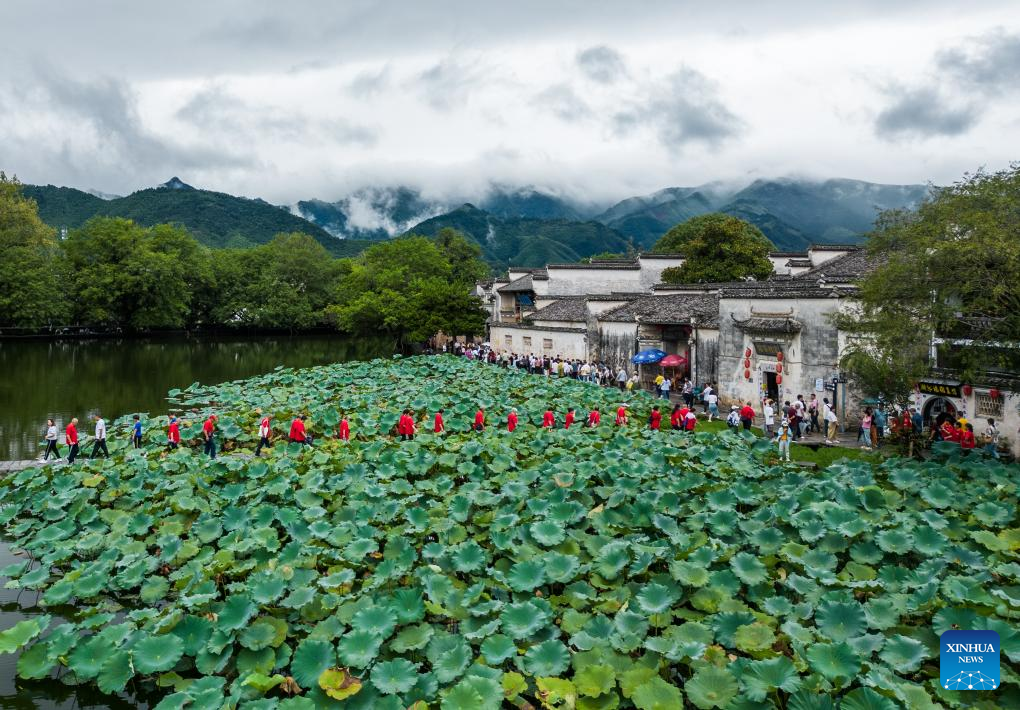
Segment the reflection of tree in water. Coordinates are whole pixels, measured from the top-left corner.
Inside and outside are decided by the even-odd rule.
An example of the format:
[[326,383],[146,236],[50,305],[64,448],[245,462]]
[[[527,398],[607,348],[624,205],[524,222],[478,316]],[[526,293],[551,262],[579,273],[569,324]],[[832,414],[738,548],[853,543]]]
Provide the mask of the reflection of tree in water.
[[89,416],[96,411],[111,419],[133,412],[147,412],[155,416],[165,412],[167,390],[186,387],[196,381],[209,384],[244,378],[270,371],[278,366],[302,367],[389,355],[393,343],[328,335],[298,336],[168,337],[164,339],[107,339],[84,341],[0,341],[0,399],[5,405],[0,411],[0,459],[22,459],[37,455],[48,416],[56,419],[61,432],[71,416],[78,416],[80,432],[92,432]]

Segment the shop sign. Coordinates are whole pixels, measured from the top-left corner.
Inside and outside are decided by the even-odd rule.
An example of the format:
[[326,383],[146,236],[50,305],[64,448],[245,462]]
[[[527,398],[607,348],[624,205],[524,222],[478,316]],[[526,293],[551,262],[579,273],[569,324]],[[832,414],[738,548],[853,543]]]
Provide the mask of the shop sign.
[[922,381],[917,384],[918,391],[923,394],[935,395],[947,397],[961,398],[961,386],[958,384],[954,385],[948,384]]

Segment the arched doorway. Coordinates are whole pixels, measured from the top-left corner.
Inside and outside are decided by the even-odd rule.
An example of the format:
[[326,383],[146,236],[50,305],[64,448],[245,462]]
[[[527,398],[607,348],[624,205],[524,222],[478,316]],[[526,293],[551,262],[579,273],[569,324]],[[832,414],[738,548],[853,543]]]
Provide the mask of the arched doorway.
[[930,397],[924,404],[922,410],[922,415],[926,425],[931,426],[933,422],[937,422],[943,414],[947,414],[955,418],[957,417],[957,408],[949,399],[942,397]]

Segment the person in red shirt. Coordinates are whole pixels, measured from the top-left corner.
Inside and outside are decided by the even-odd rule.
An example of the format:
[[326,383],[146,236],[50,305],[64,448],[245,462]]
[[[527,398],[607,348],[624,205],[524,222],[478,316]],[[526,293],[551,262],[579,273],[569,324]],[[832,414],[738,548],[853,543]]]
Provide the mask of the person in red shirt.
[[554,414],[551,409],[547,409],[543,415],[542,428],[554,428],[555,424]]
[[482,431],[484,428],[484,421],[485,417],[483,409],[479,408],[476,412],[472,428],[476,431]]
[[405,409],[402,414],[398,422],[398,433],[402,440],[411,440],[414,438],[415,428],[414,420],[410,409]]
[[290,428],[289,437],[289,442],[305,445],[310,443],[305,427],[306,415],[303,414],[293,420]]
[[618,408],[616,413],[615,422],[616,425],[627,425],[627,404],[621,404]]
[[573,423],[575,419],[574,408],[568,408],[564,423],[564,428],[568,430]]
[[272,447],[271,438],[271,430],[270,417],[266,415],[260,420],[258,433],[259,437],[259,442],[255,450],[254,455],[258,458],[263,447]]
[[587,418],[587,426],[591,428],[597,427],[600,423],[601,417],[599,408],[595,406],[590,412]]
[[660,428],[662,416],[658,405],[654,406],[650,415],[649,422],[650,428],[653,430],[659,430]]
[[976,440],[973,427],[974,426],[968,423],[961,435],[960,444],[962,449],[966,451],[974,449],[976,445]]
[[947,418],[943,422],[939,427],[939,431],[943,441],[950,442],[957,442],[958,438],[957,429],[955,428],[951,419]]
[[683,429],[683,418],[684,416],[681,412],[682,404],[675,404],[670,415],[670,425],[672,429]]
[[349,441],[350,437],[350,429],[348,420],[345,413],[341,413],[341,416],[338,429],[338,436],[341,441]]
[[434,433],[439,434],[444,432],[444,417],[443,419],[444,409],[439,409],[436,414],[434,420]]
[[212,459],[216,459],[215,433],[215,429],[217,418],[216,414],[211,414],[203,424],[204,453],[208,455]]
[[697,416],[693,410],[686,410],[684,417],[684,427],[686,432],[694,432],[697,424]]
[[518,417],[516,408],[512,408],[507,418],[507,432],[513,432],[516,428],[518,421]]
[[65,438],[66,442],[70,448],[68,458],[68,463],[72,465],[79,452],[79,443],[77,427],[78,419],[73,417],[65,430]]
[[753,422],[754,416],[754,410],[750,402],[747,402],[741,409],[739,414],[742,425],[744,429],[749,431]]
[[178,449],[180,442],[180,429],[179,422],[176,416],[171,415],[170,418],[168,428],[168,448],[171,450]]

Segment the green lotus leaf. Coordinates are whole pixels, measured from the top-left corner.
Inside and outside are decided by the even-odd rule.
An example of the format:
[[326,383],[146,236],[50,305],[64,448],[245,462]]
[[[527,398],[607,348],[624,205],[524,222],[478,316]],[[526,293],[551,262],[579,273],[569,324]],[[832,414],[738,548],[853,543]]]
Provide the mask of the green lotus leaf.
[[351,625],[355,630],[367,632],[385,639],[391,635],[397,623],[396,615],[388,606],[374,605],[360,610],[352,618]]
[[764,581],[768,578],[768,572],[765,566],[753,555],[742,552],[733,556],[730,561],[730,566],[736,576],[746,584],[751,585],[758,584]]
[[734,643],[737,648],[751,654],[770,649],[775,642],[775,635],[770,627],[762,623],[757,622],[739,627],[734,634]]
[[420,650],[426,646],[434,633],[434,628],[426,623],[407,627],[399,632],[390,642],[389,647],[394,651],[398,653],[404,653],[411,650]]
[[244,626],[257,611],[256,607],[247,595],[237,594],[227,598],[217,616],[216,625],[218,629],[225,631],[237,630]]
[[831,681],[841,680],[846,681],[854,678],[860,669],[861,661],[859,657],[847,643],[843,642],[830,644],[820,643],[809,646],[806,652],[807,659],[812,669]]
[[184,653],[191,656],[197,655],[207,644],[212,634],[213,628],[212,623],[205,618],[193,615],[187,615],[170,632],[180,638],[183,644]]
[[501,634],[496,634],[487,638],[481,645],[480,650],[482,655],[489,665],[497,665],[509,658],[516,656],[518,651],[516,646],[511,638]]
[[883,530],[877,534],[875,538],[876,542],[881,549],[887,552],[901,554],[905,554],[913,549],[913,540],[911,536],[900,530]]
[[683,696],[680,690],[656,675],[635,688],[630,696],[634,706],[640,710],[675,710],[683,707]]
[[371,682],[383,695],[388,695],[408,692],[415,685],[417,678],[417,666],[406,659],[396,659],[391,661],[387,661],[376,664],[371,673]]
[[235,663],[237,671],[241,675],[256,674],[267,674],[271,672],[276,664],[276,655],[273,649],[267,648],[256,650],[246,649],[242,648],[237,654]]
[[286,677],[280,674],[276,674],[272,676],[259,673],[252,673],[244,678],[241,684],[255,689],[260,693],[264,694],[276,687],[285,682]]
[[533,538],[542,545],[549,547],[557,545],[566,537],[562,525],[551,520],[544,520],[532,524],[529,529]]
[[245,627],[239,634],[238,639],[243,647],[253,650],[259,650],[271,646],[276,637],[277,631],[275,625],[264,619],[258,619]]
[[295,650],[290,665],[291,674],[300,686],[306,688],[317,686],[320,677],[324,672],[335,664],[337,654],[332,644],[324,640],[307,638],[300,643]]
[[453,567],[459,572],[465,573],[483,569],[486,564],[486,556],[482,547],[472,540],[469,540],[455,547],[451,555]]
[[697,587],[701,587],[707,584],[709,580],[709,575],[706,569],[691,562],[683,561],[685,562],[675,562],[670,565],[670,572],[672,577],[679,582],[687,586]]
[[736,680],[727,669],[708,666],[697,671],[692,678],[685,683],[684,687],[688,700],[701,709],[725,707],[737,694],[738,688]]
[[351,674],[345,669],[326,669],[318,678],[318,687],[322,689],[328,697],[337,700],[345,700],[357,695],[362,689],[363,685],[362,681]]
[[0,632],[0,654],[12,653],[24,647],[27,643],[35,638],[48,627],[52,617],[48,615],[43,615],[20,621],[12,627]]
[[664,585],[656,583],[652,583],[644,586],[637,594],[635,598],[642,611],[648,614],[661,614],[667,611],[673,604],[676,600],[676,594]]
[[486,703],[485,699],[479,691],[469,684],[459,683],[447,691],[444,695],[440,706],[441,710],[478,710],[484,707]]
[[786,657],[780,656],[772,659],[755,661],[748,665],[748,669],[741,677],[744,693],[752,700],[760,702],[765,700],[769,693],[776,689],[782,690],[788,693],[795,693],[801,686],[801,680],[793,663]]
[[540,586],[544,583],[544,569],[540,561],[536,560],[529,560],[527,561],[515,563],[506,577],[507,582],[512,589],[519,592],[531,591]]
[[270,577],[261,579],[250,587],[251,596],[252,600],[259,604],[271,604],[280,598],[285,590],[287,585],[286,580],[275,577]]
[[597,664],[584,667],[575,673],[573,681],[578,693],[583,696],[596,697],[607,693],[616,686],[616,674],[613,666],[602,664]]
[[879,655],[882,660],[898,673],[909,673],[917,670],[920,666],[921,662],[929,656],[927,649],[923,643],[907,636],[899,635],[893,635],[886,640],[883,648]]
[[357,668],[364,668],[370,665],[377,657],[382,640],[379,634],[363,630],[353,630],[344,635],[338,645],[338,656],[344,665]]
[[448,683],[460,677],[467,668],[472,658],[471,649],[462,637],[454,635],[436,636],[430,643],[426,652],[432,664],[436,679],[441,683]]
[[172,669],[183,655],[184,647],[182,639],[172,634],[157,636],[147,636],[134,645],[132,649],[132,660],[134,668],[140,673],[145,674],[158,673]]
[[50,658],[50,647],[47,641],[36,643],[23,651],[18,658],[16,666],[18,676],[27,679],[41,679],[47,677],[57,663],[56,659]]
[[142,586],[139,595],[142,602],[148,604],[153,604],[163,599],[169,589],[169,582],[165,577],[150,577]]
[[314,588],[307,586],[303,586],[294,590],[278,603],[281,607],[298,609],[310,604],[315,598],[316,593]]
[[864,609],[859,603],[854,602],[848,603],[826,602],[819,605],[815,613],[815,622],[820,632],[833,641],[842,641],[861,634],[867,627],[867,620]]
[[503,630],[513,638],[518,639],[527,638],[535,633],[547,623],[548,616],[545,611],[531,601],[511,604],[505,606],[500,616]]
[[97,685],[102,692],[109,694],[119,693],[124,691],[129,681],[134,675],[135,671],[131,662],[131,654],[124,650],[115,650],[104,661],[96,679]]
[[566,647],[557,640],[547,640],[528,649],[523,658],[524,670],[534,676],[557,676],[567,669],[570,659],[570,655]]
[[900,707],[895,701],[881,695],[871,688],[857,688],[841,698],[840,703],[840,710],[896,710]]
[[544,556],[545,570],[545,576],[550,580],[554,582],[567,583],[573,580],[576,576],[580,568],[580,564],[577,558],[572,555],[555,552],[549,552]]

